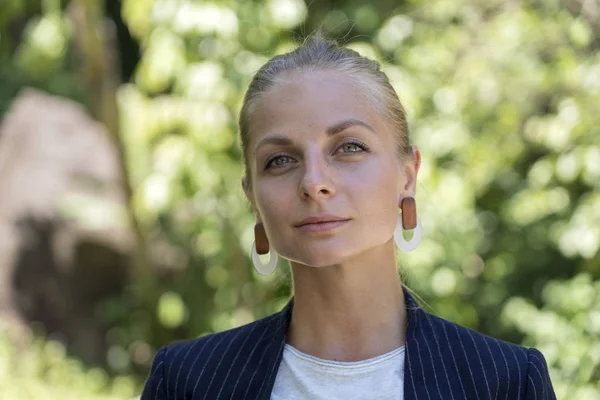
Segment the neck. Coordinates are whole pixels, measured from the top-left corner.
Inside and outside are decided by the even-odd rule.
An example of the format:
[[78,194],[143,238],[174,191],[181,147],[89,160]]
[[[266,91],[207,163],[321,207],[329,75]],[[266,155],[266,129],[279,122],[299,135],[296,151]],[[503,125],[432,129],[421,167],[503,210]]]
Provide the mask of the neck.
[[294,286],[294,306],[290,325],[287,336],[287,343],[304,352],[320,358],[341,361],[356,361],[375,357],[393,350],[405,344],[406,326],[406,310],[401,283],[395,263],[393,241],[383,246],[353,257],[350,261],[341,264],[318,268],[292,263],[292,271]]

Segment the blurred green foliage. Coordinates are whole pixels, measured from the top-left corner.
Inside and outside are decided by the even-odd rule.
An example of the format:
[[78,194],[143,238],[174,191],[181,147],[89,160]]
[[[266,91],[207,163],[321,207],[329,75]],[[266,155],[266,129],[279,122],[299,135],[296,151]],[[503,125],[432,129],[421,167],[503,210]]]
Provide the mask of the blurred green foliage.
[[42,399],[55,400],[111,400],[134,399],[138,391],[137,383],[134,378],[127,376],[111,378],[107,372],[99,368],[87,369],[77,360],[66,356],[66,348],[56,341],[37,340],[26,349],[16,349],[8,338],[0,335],[0,392],[2,399],[35,400]]
[[[317,28],[364,54],[381,61],[408,112],[412,138],[423,154],[417,197],[425,238],[415,253],[398,255],[406,283],[426,300],[434,313],[498,338],[539,348],[547,358],[557,397],[583,400],[600,399],[600,112],[600,33],[599,1],[564,0],[509,2],[498,0],[369,1],[324,1],[282,0],[246,1],[122,0],[122,17],[141,47],[141,56],[132,79],[119,87],[120,128],[133,189],[132,208],[148,238],[151,255],[157,266],[155,292],[139,301],[140,286],[134,280],[122,296],[99,305],[99,315],[113,328],[107,338],[115,351],[108,359],[113,372],[130,373],[143,380],[153,353],[139,350],[234,327],[279,310],[290,292],[284,264],[276,276],[263,278],[253,274],[248,256],[253,237],[253,217],[243,198],[240,183],[242,167],[235,122],[244,92],[254,72],[271,56],[291,49],[297,39]],[[49,0],[33,6],[22,0],[9,0],[0,17],[0,112],[4,112],[20,87],[31,85],[87,103],[86,95],[77,84],[77,64],[69,47],[73,32],[63,3]],[[20,377],[23,387],[38,376],[31,374]],[[12,377],[0,372],[0,389]],[[113,393],[128,393],[126,389],[114,388]],[[91,374],[80,371],[82,381]]]

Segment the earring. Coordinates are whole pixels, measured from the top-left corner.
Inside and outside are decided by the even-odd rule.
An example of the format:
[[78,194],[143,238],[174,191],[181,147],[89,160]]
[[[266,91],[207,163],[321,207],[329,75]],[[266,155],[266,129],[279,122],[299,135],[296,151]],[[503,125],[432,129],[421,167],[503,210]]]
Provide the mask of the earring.
[[[394,237],[397,247],[404,252],[411,252],[417,248],[422,238],[422,228],[420,220],[417,216],[416,211],[416,206],[414,198],[410,197],[407,197],[401,200],[401,206],[402,214],[398,215],[396,227],[394,233]],[[407,242],[403,235],[403,230],[409,230],[413,228],[413,238]]]
[[[257,223],[255,226],[255,240],[253,243],[251,251],[251,257],[255,270],[262,275],[270,275],[276,269],[278,258],[278,253],[273,249],[269,249],[269,244],[264,227],[263,223]],[[270,253],[270,258],[268,264],[263,264],[259,256]]]

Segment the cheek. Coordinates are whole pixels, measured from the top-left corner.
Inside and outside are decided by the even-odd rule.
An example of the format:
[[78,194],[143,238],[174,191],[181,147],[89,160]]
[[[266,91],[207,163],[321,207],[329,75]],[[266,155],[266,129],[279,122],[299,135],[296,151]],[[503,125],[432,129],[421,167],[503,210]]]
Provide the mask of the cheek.
[[388,163],[380,163],[360,172],[351,177],[353,183],[350,188],[354,194],[356,203],[355,205],[361,216],[370,226],[388,229],[391,226],[395,226],[396,220],[399,211],[398,204],[400,183],[399,185],[400,176],[397,168],[394,163],[386,162]]
[[351,172],[346,179],[350,183],[353,190],[361,194],[362,197],[367,197],[375,205],[382,205],[387,204],[391,201],[393,204],[397,204],[399,193],[399,187],[400,175],[395,163],[382,159],[378,159],[361,167]]
[[276,228],[275,225],[284,221],[286,216],[289,215],[289,208],[287,205],[291,204],[290,193],[290,188],[283,183],[276,180],[268,180],[270,181],[258,183],[255,190],[255,194],[257,202],[257,206],[263,220],[269,228]]

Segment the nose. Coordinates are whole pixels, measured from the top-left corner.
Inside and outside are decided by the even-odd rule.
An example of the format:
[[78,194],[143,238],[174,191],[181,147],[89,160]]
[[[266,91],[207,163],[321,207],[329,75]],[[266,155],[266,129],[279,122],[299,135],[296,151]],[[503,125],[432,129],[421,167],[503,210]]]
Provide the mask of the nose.
[[315,155],[305,158],[303,165],[303,174],[299,189],[300,195],[303,199],[310,199],[321,200],[333,196],[335,192],[333,181],[332,167],[324,156]]

